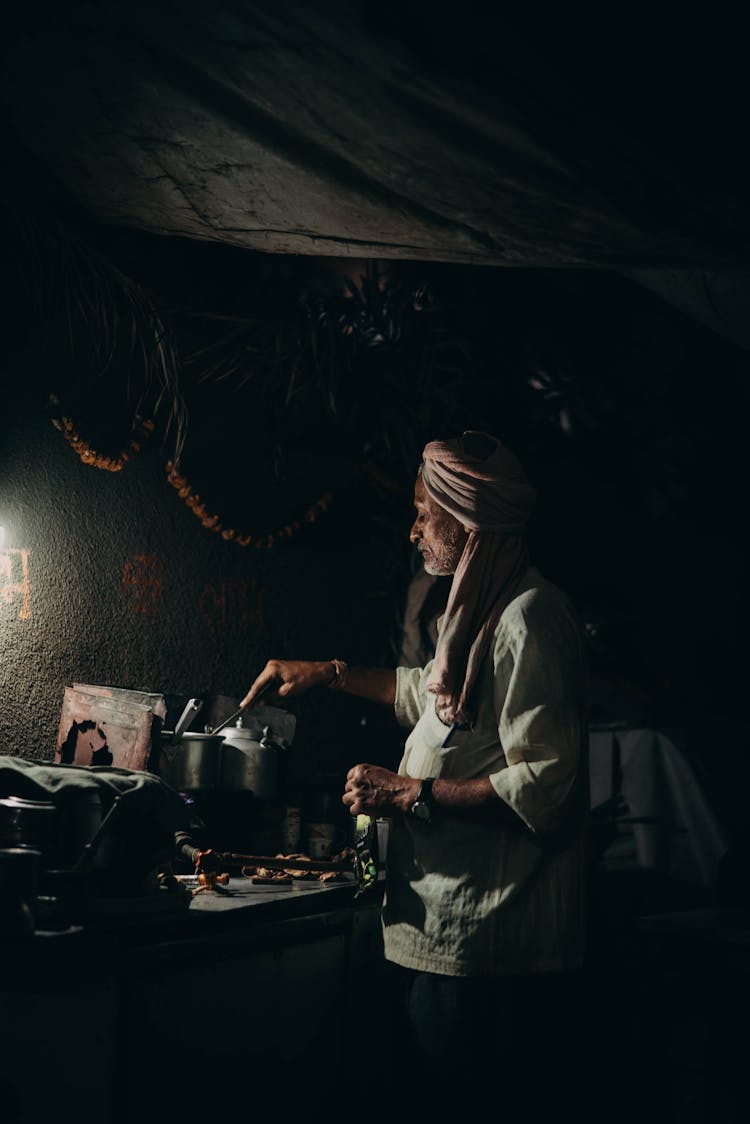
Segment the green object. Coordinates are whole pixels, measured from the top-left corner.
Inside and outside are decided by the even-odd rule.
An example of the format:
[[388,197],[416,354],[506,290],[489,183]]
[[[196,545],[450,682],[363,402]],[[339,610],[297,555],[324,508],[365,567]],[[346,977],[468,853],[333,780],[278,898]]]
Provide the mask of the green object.
[[378,874],[378,857],[377,822],[367,815],[359,814],[356,820],[354,835],[355,861],[355,872],[358,884],[357,897],[376,883]]

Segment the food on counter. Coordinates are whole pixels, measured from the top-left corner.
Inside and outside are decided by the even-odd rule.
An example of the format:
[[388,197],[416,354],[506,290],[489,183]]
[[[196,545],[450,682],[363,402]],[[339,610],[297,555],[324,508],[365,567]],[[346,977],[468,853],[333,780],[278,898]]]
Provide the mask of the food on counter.
[[291,884],[293,880],[291,876],[282,871],[273,871],[267,868],[257,868],[256,874],[251,876],[253,884]]
[[[285,873],[297,879],[310,879],[317,878],[320,872],[308,868],[302,869],[291,866],[285,869]],[[287,860],[291,863],[295,859],[300,859],[309,862],[310,858],[306,854],[297,852],[288,854],[279,853],[276,857],[280,859]]]
[[[312,868],[295,868],[292,861],[296,858],[308,862],[315,861],[303,853],[293,853],[288,855],[280,854],[275,857],[290,860],[290,866],[285,869],[287,874],[291,874],[294,878],[307,880],[316,879],[321,882],[326,883],[333,881],[339,881],[343,879],[343,872],[339,871],[316,870]],[[344,863],[353,862],[354,854],[353,849],[348,847],[327,861]]]
[[231,876],[227,873],[219,873],[215,871],[206,871],[198,873],[198,879],[199,885],[208,889],[214,889],[217,885],[224,886],[228,886]]
[[[273,858],[290,863],[279,870],[262,866],[244,865],[241,870],[243,877],[250,878],[257,883],[289,884],[292,880],[317,880],[322,883],[343,880],[343,871],[316,869],[314,865],[302,867],[296,866],[294,860],[300,860],[306,864],[315,862],[307,854],[298,852],[288,854],[278,853]],[[352,848],[347,847],[329,861],[345,864],[353,862],[355,853]]]

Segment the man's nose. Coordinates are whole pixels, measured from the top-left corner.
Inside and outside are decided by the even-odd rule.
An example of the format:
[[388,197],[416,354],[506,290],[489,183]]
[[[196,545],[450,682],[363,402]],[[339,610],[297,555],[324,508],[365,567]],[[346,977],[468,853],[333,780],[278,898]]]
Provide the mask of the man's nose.
[[412,525],[409,534],[409,538],[411,543],[417,543],[421,537],[421,533],[417,527],[416,523]]

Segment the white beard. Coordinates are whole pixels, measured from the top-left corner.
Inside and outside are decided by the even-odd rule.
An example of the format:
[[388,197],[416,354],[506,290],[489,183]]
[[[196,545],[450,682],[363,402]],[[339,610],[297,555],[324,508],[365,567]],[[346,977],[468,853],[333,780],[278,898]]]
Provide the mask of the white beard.
[[428,557],[422,556],[425,571],[432,576],[448,576],[454,574],[462,556],[466,540],[465,534],[462,528],[457,524],[449,530],[437,550],[430,553]]

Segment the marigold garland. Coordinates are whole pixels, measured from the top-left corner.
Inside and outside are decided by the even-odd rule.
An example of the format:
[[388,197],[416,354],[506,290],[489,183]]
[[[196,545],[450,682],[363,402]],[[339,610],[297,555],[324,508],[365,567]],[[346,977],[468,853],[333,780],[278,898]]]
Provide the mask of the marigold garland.
[[305,523],[314,523],[318,517],[330,504],[334,498],[332,492],[326,492],[313,504],[308,508],[300,520],[295,520],[272,532],[256,536],[230,528],[224,527],[216,514],[209,514],[199,494],[193,492],[188,480],[178,472],[172,461],[166,464],[167,479],[172,486],[205,528],[221,535],[225,541],[232,541],[244,547],[252,545],[256,548],[270,548],[277,542],[285,538],[290,538],[302,529]]
[[119,472],[129,460],[140,451],[142,443],[148,439],[155,427],[153,420],[136,417],[133,434],[126,448],[116,457],[109,457],[95,451],[87,441],[78,434],[72,421],[68,418],[62,416],[61,420],[53,417],[52,424],[63,433],[66,440],[84,463],[106,471]]
[[[252,545],[256,548],[269,548],[282,539],[291,537],[302,529],[305,523],[314,524],[321,512],[325,511],[334,498],[332,492],[326,492],[306,510],[301,519],[293,521],[272,532],[256,536],[223,526],[216,514],[209,514],[199,495],[193,491],[186,478],[178,473],[174,463],[170,461],[166,465],[167,479],[205,528],[220,534],[225,541],[232,541],[244,547]],[[133,435],[126,449],[117,457],[109,457],[97,452],[76,430],[73,421],[65,416],[52,419],[52,424],[63,433],[66,440],[84,463],[109,472],[120,472],[130,458],[140,451],[142,442],[148,439],[155,427],[153,420],[137,417]]]

